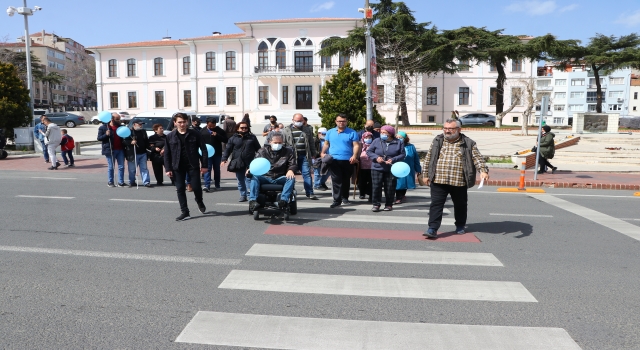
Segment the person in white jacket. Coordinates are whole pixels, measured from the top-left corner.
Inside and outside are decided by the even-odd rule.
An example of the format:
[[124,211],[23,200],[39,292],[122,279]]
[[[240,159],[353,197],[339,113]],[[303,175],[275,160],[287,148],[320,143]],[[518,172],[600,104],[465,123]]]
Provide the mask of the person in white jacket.
[[61,139],[61,135],[60,128],[56,124],[51,122],[46,116],[43,120],[43,123],[47,126],[46,132],[39,131],[45,136],[45,143],[47,147],[48,152],[51,165],[47,170],[56,170],[60,165],[56,157],[56,148],[60,145]]

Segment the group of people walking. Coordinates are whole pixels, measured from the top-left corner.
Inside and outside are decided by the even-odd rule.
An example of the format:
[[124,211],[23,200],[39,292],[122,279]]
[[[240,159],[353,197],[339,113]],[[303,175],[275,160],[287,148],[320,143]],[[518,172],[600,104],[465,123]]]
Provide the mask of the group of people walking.
[[35,125],[34,130],[34,138],[39,141],[43,152],[45,163],[49,163],[52,165],[47,170],[57,170],[62,164],[57,160],[56,151],[59,146],[61,149],[61,155],[64,161],[65,167],[74,167],[73,149],[75,148],[75,143],[73,137],[69,135],[66,129],[60,129],[58,125],[54,123],[47,117],[43,115],[40,118],[40,122]]

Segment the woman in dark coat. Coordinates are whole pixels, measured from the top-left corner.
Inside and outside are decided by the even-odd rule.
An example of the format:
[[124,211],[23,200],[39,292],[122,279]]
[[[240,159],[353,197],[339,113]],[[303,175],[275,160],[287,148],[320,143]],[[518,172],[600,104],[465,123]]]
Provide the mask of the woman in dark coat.
[[[261,147],[261,146],[256,136],[250,132],[248,123],[242,121],[236,125],[236,132],[228,141],[222,159],[222,164],[227,164],[227,161],[231,155],[231,161],[229,161],[229,171],[235,172],[238,183],[238,189],[240,193],[240,197],[239,202],[243,202],[247,201],[249,185],[249,180],[245,175],[247,169],[254,158],[256,153]],[[237,166],[238,162],[242,163],[242,166]]]
[[[160,124],[154,124],[153,126],[154,134],[149,137],[149,143],[150,151],[149,159],[152,163],[152,166],[155,178],[157,182],[156,185],[159,186],[163,186],[164,172],[163,165],[164,167],[164,147],[166,143],[166,136],[164,133],[164,127]],[[174,182],[173,179],[171,179],[173,186]]]
[[242,121],[243,122],[244,122],[248,125],[249,131],[250,133],[251,131],[251,123],[250,118],[248,113],[245,113],[243,118]]
[[389,125],[381,126],[381,136],[373,141],[367,150],[367,155],[372,161],[372,167],[371,171],[372,181],[372,196],[373,206],[372,211],[377,212],[380,210],[380,204],[382,196],[382,188],[384,185],[385,199],[385,204],[384,211],[391,211],[394,203],[395,195],[395,191],[397,184],[397,179],[391,172],[391,167],[394,163],[402,161],[406,155],[404,145],[402,141],[395,138],[395,129]]

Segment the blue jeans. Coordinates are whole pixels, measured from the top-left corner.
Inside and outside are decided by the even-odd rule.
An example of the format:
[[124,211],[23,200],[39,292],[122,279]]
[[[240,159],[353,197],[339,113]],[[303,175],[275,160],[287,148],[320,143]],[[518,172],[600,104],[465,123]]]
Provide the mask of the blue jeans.
[[321,185],[325,185],[326,187],[326,182],[330,175],[328,171],[326,175],[320,175],[320,168],[314,168],[314,187],[318,189]]
[[74,164],[73,151],[71,150],[67,150],[69,151],[61,151],[61,154],[65,165],[69,164],[73,165]]
[[297,163],[299,167],[302,174],[304,186],[305,194],[308,195],[314,194],[312,184],[312,180],[311,176],[309,163],[307,160],[306,152],[305,154],[299,154],[297,158]]
[[42,150],[44,157],[45,161],[49,162],[49,156],[48,152],[47,145],[46,146],[44,140],[39,140],[42,148]]
[[[125,156],[123,150],[113,150],[111,154],[106,155],[108,166],[108,179],[109,183],[114,183],[114,161],[117,161],[118,165],[118,173],[119,183],[124,183],[124,166]],[[113,159],[112,157],[113,154]]]
[[211,180],[211,173],[213,170],[214,176],[214,182],[215,188],[220,188],[220,176],[221,178],[220,167],[221,160],[222,154],[215,154],[213,157],[209,158],[208,165],[208,172],[204,174],[204,185],[206,188],[210,188]]
[[261,184],[274,184],[285,185],[281,194],[281,200],[288,202],[291,196],[294,189],[295,182],[295,178],[289,179],[285,176],[282,176],[274,180],[274,179],[267,177],[263,176],[259,176],[253,175],[250,184],[250,193],[249,200],[256,200],[258,196],[260,189]]
[[136,164],[137,164],[140,170],[141,175],[143,184],[150,184],[150,178],[148,169],[147,164],[147,157],[146,152],[142,154],[136,154],[136,162],[129,162],[128,161],[129,184],[135,184]]
[[240,193],[240,197],[246,198],[247,196],[247,191],[250,187],[250,179],[246,178],[245,174],[246,170],[243,171],[237,172],[236,171],[236,176],[238,183],[238,189]]

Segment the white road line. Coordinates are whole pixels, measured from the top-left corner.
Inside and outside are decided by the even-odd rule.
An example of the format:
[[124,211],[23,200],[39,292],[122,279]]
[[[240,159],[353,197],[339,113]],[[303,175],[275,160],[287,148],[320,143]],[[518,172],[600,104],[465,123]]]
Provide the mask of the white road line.
[[137,254],[109,252],[60,249],[26,247],[12,246],[0,246],[0,251],[31,253],[38,253],[75,256],[123,259],[140,260],[165,262],[188,263],[219,265],[238,265],[241,261],[241,259],[204,258],[200,257],[171,256],[161,255]]
[[51,199],[73,199],[76,197],[69,197],[51,196],[44,196],[26,195],[18,195],[15,197],[24,198],[32,198]]
[[632,221],[640,221],[640,219],[630,218],[622,218],[619,220]]
[[493,254],[485,253],[451,252],[374,249],[309,246],[262,244],[254,244],[245,255],[265,257],[310,259],[329,260],[375,262],[422,264],[465,265],[486,266],[504,266]]
[[411,323],[293,317],[226,313],[221,312],[199,311],[182,331],[175,341],[179,343],[188,343],[247,348],[334,350],[351,350],[355,349],[378,350],[400,349],[407,350],[556,350],[580,350],[579,346],[563,328],[548,328],[447,324]]
[[218,288],[295,293],[362,296],[431,299],[495,301],[529,302],[538,302],[520,282],[429,279],[333,275],[239,270],[232,270]]
[[76,178],[69,178],[51,177],[29,177],[32,179],[43,179],[60,180],[76,180]]
[[[317,202],[303,202],[297,201],[297,207],[301,209],[313,209],[317,208],[326,209],[331,209],[323,203],[321,204]],[[399,212],[419,212],[425,214],[429,214],[428,206],[424,206],[424,209],[406,209],[401,206],[403,205],[394,205],[394,211]],[[357,210],[370,211],[372,204],[368,203],[363,203],[359,205],[355,205],[343,206],[341,208]],[[248,208],[248,203],[215,203],[218,205],[244,207]],[[451,214],[451,210],[447,208],[443,208],[443,214]],[[409,203],[412,204],[417,204],[415,203]]]
[[524,214],[516,214],[498,213],[491,213],[488,215],[495,216],[506,216],[525,217],[540,217],[551,218],[554,216],[550,215],[542,215]]
[[178,203],[178,201],[174,201],[156,200],[148,200],[130,199],[109,199],[112,201],[131,202],[135,202],[152,203]]
[[556,197],[554,195],[542,194],[537,195],[530,195],[530,196],[548,204],[550,204],[579,216],[581,216],[589,220],[640,241],[640,227],[626,222],[622,220],[605,214]]

